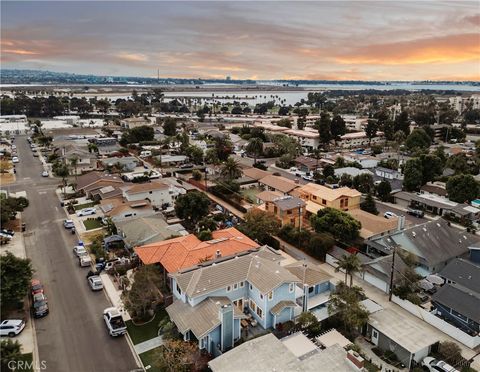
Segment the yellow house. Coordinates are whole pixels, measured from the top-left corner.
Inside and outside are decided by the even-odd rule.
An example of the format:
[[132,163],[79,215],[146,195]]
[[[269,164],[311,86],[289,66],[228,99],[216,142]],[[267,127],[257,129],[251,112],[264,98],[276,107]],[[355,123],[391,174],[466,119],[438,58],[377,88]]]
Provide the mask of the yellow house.
[[281,222],[281,226],[290,225],[297,227],[301,227],[302,219],[305,214],[305,208],[306,204],[305,201],[297,197],[291,196],[282,196],[272,199],[274,200],[266,200],[264,205],[261,205],[260,208],[275,215]]
[[296,196],[306,201],[306,208],[307,214],[316,214],[321,208],[329,207],[344,211],[354,210],[360,208],[360,201],[361,193],[357,190],[346,187],[344,187],[333,189],[313,183],[308,183],[292,191],[291,195]]

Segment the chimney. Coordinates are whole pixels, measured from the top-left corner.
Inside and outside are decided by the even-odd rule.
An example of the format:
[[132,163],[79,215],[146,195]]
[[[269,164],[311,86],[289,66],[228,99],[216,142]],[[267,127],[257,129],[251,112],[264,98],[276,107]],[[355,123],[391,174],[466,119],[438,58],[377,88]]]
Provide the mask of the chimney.
[[222,255],[221,256],[221,251],[219,250],[217,250],[215,254],[215,259],[217,259],[221,257]]
[[406,216],[402,215],[398,217],[397,226],[398,231],[400,231],[404,229],[405,227],[405,217]]
[[362,370],[364,367],[364,358],[362,357],[356,352],[352,350],[349,350],[347,353],[347,359],[354,364],[354,365],[357,369]]

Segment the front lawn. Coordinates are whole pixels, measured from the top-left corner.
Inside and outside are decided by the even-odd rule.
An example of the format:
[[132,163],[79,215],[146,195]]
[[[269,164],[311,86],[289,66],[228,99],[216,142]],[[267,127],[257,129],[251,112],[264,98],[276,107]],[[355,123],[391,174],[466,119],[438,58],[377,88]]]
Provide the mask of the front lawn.
[[158,336],[159,325],[162,320],[168,316],[167,312],[162,308],[161,310],[157,311],[153,320],[143,325],[138,326],[134,324],[132,320],[126,322],[128,332],[132,341],[135,345],[148,340],[154,338]]
[[91,202],[87,203],[75,205],[74,206],[75,211],[82,210],[82,209],[94,207],[97,203],[95,202]]
[[83,223],[87,231],[90,230],[99,228],[103,227],[101,220],[93,219],[86,219],[88,220],[84,220]]
[[[153,364],[155,360],[155,355],[162,346],[160,346],[156,348],[148,351],[139,355],[139,356],[142,361],[143,365],[146,369],[149,372],[160,372],[160,369],[153,367]],[[147,366],[151,367],[147,369]]]

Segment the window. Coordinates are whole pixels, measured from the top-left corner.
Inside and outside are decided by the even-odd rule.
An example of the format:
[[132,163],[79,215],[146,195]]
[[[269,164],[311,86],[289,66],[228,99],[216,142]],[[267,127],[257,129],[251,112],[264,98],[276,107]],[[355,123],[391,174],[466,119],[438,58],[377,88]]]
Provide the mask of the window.
[[251,283],[249,286],[250,290],[253,290],[253,287]]
[[231,291],[231,286],[229,286],[231,285],[227,286],[226,291],[229,292]]
[[379,336],[377,331],[376,330],[372,330],[372,338],[377,339],[378,337]]
[[253,300],[249,300],[249,306],[252,311],[256,312],[257,307],[255,302]]
[[274,211],[275,215],[277,212],[277,208],[278,207],[274,206]]
[[240,283],[240,287],[243,288],[244,287],[244,283],[242,280]]
[[181,296],[182,292],[177,282],[176,287],[176,289],[179,294],[180,294]]
[[345,207],[349,206],[348,205],[348,199],[349,198],[345,199],[344,204]]
[[325,205],[326,205],[326,200],[324,199],[322,199],[322,204]]
[[273,298],[273,291],[272,291],[268,293],[268,299],[270,302]]
[[313,195],[313,200],[317,200],[317,196]]
[[208,344],[208,336],[204,336],[206,337],[201,338],[200,343],[200,349],[206,349]]
[[308,292],[311,293],[314,291],[314,287],[309,287]]
[[260,298],[262,301],[264,297],[263,294],[260,294]]
[[287,213],[289,215],[290,215],[294,212],[292,210],[288,210]]
[[294,285],[296,284],[292,283],[289,283],[289,291],[291,294],[294,290]]
[[257,307],[256,312],[257,315],[261,318],[263,318],[263,312],[261,308],[259,307]]
[[236,283],[233,285],[233,289],[236,290],[238,289],[238,283]]

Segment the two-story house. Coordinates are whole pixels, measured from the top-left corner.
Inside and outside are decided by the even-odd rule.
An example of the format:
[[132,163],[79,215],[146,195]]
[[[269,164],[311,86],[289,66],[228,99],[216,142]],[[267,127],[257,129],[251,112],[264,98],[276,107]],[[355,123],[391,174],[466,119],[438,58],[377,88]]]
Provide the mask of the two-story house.
[[360,208],[360,201],[361,193],[357,190],[346,187],[344,187],[333,189],[313,183],[308,183],[298,188],[291,192],[291,195],[296,196],[302,199],[306,202],[306,212],[310,214],[316,214],[321,209],[328,207],[346,211]]
[[279,264],[283,257],[268,247],[263,247],[258,251],[229,257],[197,265],[170,275],[172,282],[172,290],[175,301],[166,310],[185,340],[196,340],[198,347],[216,355],[233,347],[236,340],[240,339],[242,332],[241,319],[250,314],[259,327],[266,329],[275,327],[280,323],[293,319],[300,307],[296,302],[298,277]]
[[301,227],[302,216],[303,217],[305,213],[305,201],[297,197],[291,196],[281,196],[275,198],[271,200],[266,200],[264,204],[258,207],[260,209],[264,209],[264,210],[273,214],[281,221],[281,226],[287,225],[291,225],[297,227]]
[[480,330],[480,265],[462,258],[458,258],[453,260],[437,274],[444,279],[445,283],[433,296],[431,301],[436,315],[447,320],[469,334],[478,334]]
[[135,201],[149,200],[153,206],[161,207],[164,205],[172,206],[176,198],[179,194],[173,187],[161,182],[153,182],[148,182],[150,183],[137,184],[133,186],[125,187],[123,190],[123,196],[128,202]]

